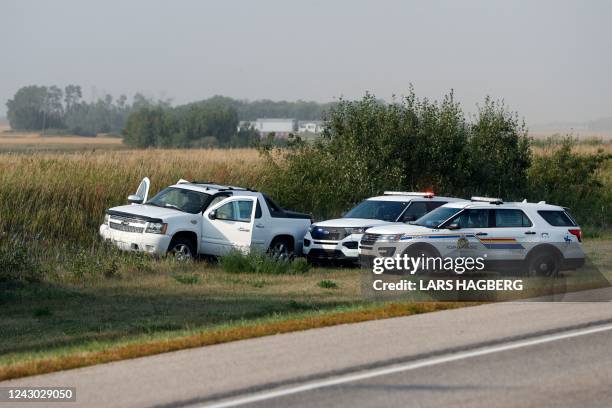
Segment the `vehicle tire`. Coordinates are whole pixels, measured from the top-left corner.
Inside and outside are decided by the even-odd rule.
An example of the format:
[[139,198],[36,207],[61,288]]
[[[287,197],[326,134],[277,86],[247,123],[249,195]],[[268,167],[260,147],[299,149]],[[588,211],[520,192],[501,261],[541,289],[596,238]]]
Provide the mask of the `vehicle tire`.
[[[418,247],[414,248],[408,248],[403,254],[407,255],[412,258],[417,258],[422,256],[425,258],[433,258],[439,256],[433,249],[425,247]],[[416,275],[421,275],[430,274],[436,271],[432,269],[421,268],[415,272]],[[405,274],[409,274],[409,272],[405,271]]]
[[559,271],[561,262],[559,256],[550,250],[542,250],[533,253],[529,258],[527,262],[527,266],[526,275],[530,277],[556,277]]
[[186,261],[193,260],[195,256],[195,251],[193,241],[183,237],[179,237],[172,240],[169,246],[168,254],[173,257],[178,261]]
[[276,260],[283,261],[289,261],[293,259],[294,255],[293,246],[291,242],[288,238],[280,237],[273,240],[268,250],[268,255]]

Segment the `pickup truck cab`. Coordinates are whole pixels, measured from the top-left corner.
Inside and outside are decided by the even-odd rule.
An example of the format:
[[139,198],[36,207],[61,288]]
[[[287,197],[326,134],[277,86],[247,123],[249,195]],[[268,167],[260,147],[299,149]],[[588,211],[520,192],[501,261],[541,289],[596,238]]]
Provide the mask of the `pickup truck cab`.
[[407,192],[385,191],[383,196],[371,197],[363,201],[345,214],[342,218],[323,221],[312,224],[304,238],[304,252],[310,261],[333,260],[355,262],[359,261],[358,245],[365,230],[372,227],[385,225],[397,222],[403,223],[413,221],[425,214],[444,204],[463,200],[457,198],[436,196],[430,192]]
[[580,268],[585,263],[585,255],[581,246],[582,231],[567,208],[544,203],[513,202],[505,203],[499,198],[474,197],[468,202],[453,202],[440,207],[419,219],[411,225],[395,224],[368,229],[360,241],[359,252],[363,265],[370,265],[374,257],[388,257],[401,256],[433,258],[483,258],[485,267],[491,270],[514,270],[528,276],[553,277],[560,271]]
[[135,195],[129,195],[128,200],[131,204],[107,209],[103,225],[99,229],[100,236],[124,250],[143,252],[158,255],[170,254],[179,259],[189,259],[199,254],[221,256],[233,250],[248,252],[252,250],[267,252],[278,258],[286,258],[302,253],[302,239],[311,224],[310,215],[284,210],[263,193],[243,188],[206,182],[191,182],[182,180],[164,189],[148,200],[150,181],[146,177],[141,183]]

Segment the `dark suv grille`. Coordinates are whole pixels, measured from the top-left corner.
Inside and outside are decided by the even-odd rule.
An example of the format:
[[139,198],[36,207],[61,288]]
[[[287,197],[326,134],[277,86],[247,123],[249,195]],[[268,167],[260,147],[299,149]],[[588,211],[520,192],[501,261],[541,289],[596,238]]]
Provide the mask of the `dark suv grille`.
[[344,239],[348,234],[345,228],[335,227],[316,227],[311,233],[312,238],[318,240],[325,240],[338,241]]
[[372,246],[376,241],[380,235],[378,234],[364,234],[360,242],[361,245]]

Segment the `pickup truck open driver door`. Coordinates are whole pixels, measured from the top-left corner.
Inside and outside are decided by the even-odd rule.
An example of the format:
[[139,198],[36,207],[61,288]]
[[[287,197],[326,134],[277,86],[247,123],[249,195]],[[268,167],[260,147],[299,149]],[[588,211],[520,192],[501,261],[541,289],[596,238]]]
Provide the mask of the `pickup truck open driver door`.
[[128,196],[128,202],[132,204],[140,204],[145,203],[148,199],[150,187],[150,180],[148,177],[144,177],[136,190],[135,194]]
[[199,251],[219,256],[224,255],[233,250],[238,250],[246,252],[250,249],[252,239],[257,198],[253,196],[233,196],[225,199],[210,207],[204,211],[203,216],[202,232],[200,242],[200,248],[207,248]]

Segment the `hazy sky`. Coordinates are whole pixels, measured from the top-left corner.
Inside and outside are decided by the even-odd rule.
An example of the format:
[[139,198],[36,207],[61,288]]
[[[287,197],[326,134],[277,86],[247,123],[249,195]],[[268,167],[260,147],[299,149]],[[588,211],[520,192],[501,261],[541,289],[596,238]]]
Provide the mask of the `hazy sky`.
[[82,84],[85,96],[141,92],[154,97],[170,97],[178,104],[221,94],[239,98],[331,101],[336,97],[359,98],[367,90],[384,99],[405,93],[412,82],[418,95],[438,99],[452,87],[468,111],[487,94],[503,99],[532,124],[554,121],[580,121],[612,115],[612,1],[390,1],[224,0],[208,1],[198,0],[154,1],[149,0],[51,1],[0,0],[0,47],[3,56],[0,63],[0,114],[5,113],[5,103],[19,87],[31,84]]

